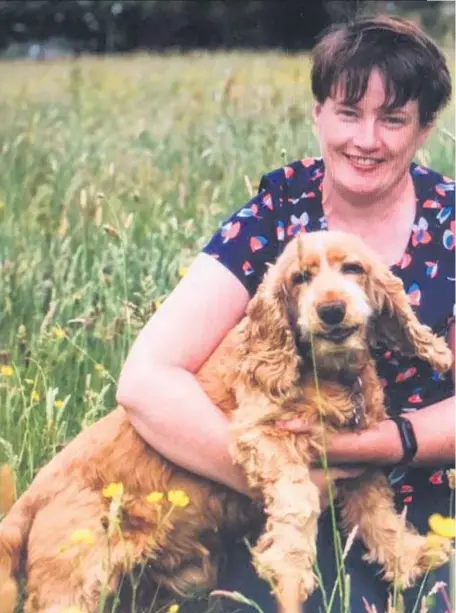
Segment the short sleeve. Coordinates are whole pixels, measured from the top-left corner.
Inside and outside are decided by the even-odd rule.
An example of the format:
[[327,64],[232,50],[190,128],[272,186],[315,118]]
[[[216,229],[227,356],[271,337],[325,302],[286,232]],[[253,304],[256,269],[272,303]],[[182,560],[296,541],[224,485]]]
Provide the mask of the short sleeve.
[[278,235],[280,223],[277,216],[277,211],[284,199],[284,190],[286,185],[282,168],[262,176],[257,194],[225,220],[203,248],[202,252],[214,257],[234,274],[245,286],[251,297],[255,294],[256,290],[262,279],[268,263],[274,262],[278,255],[279,246]]

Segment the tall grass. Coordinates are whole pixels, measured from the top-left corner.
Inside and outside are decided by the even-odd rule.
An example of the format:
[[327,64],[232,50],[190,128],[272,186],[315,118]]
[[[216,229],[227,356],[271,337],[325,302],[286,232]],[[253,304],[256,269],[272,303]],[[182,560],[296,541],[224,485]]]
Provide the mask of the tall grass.
[[[138,329],[178,281],[180,269],[190,261],[223,218],[252,195],[262,174],[291,160],[320,153],[311,127],[308,58],[304,56],[228,54],[151,57],[144,55],[43,63],[13,62],[0,64],[2,91],[0,109],[0,462],[7,460],[18,469],[20,492],[29,484],[37,469],[77,432],[113,407],[116,383],[121,364]],[[418,160],[452,176],[454,163],[453,113],[448,109]]]

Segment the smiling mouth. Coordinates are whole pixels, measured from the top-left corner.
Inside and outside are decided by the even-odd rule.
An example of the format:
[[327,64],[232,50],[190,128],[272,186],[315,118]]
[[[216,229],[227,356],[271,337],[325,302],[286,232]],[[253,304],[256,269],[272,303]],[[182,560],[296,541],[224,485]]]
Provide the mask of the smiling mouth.
[[349,337],[359,329],[358,325],[347,327],[337,326],[326,332],[319,332],[314,335],[318,338],[322,338],[326,340],[337,344],[341,343]]
[[376,167],[384,160],[367,156],[363,156],[344,154],[345,156],[353,165],[367,169]]

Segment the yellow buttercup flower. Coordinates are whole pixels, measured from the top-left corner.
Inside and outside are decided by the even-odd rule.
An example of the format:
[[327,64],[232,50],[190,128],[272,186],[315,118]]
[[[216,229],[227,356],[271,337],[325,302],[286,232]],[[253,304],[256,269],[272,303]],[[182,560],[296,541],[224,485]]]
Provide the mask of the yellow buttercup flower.
[[54,406],[56,409],[60,409],[63,408],[64,404],[65,403],[61,400],[57,400],[54,402]]
[[105,487],[102,491],[104,498],[120,499],[123,495],[124,489],[123,483],[111,483]]
[[2,365],[0,368],[0,374],[6,377],[11,377],[14,373],[14,372],[13,368],[9,365]]
[[100,365],[99,363],[95,365],[94,369],[97,373],[102,374],[104,374],[105,370],[105,368],[101,363]]
[[179,268],[178,273],[179,277],[183,277],[187,274],[188,270],[188,267],[185,267],[183,266]]
[[171,605],[170,606],[167,611],[167,613],[177,613],[179,609],[179,605],[175,603]]
[[51,332],[52,336],[57,340],[62,340],[66,335],[65,331],[59,326],[54,326],[53,328],[52,326]]
[[186,493],[182,490],[170,490],[167,497],[169,502],[171,502],[174,506],[184,508],[189,504],[190,500]]
[[40,400],[40,393],[35,390],[33,390],[31,394],[31,401],[34,402],[39,402]]
[[78,529],[71,534],[70,541],[73,544],[86,544],[90,546],[95,545],[96,539],[94,533],[89,529]]
[[164,497],[164,496],[163,492],[155,491],[153,491],[146,496],[146,501],[149,503],[158,503],[162,501]]
[[456,539],[456,519],[451,517],[445,517],[439,514],[434,514],[429,517],[428,522],[432,532],[437,536],[444,537],[450,539]]

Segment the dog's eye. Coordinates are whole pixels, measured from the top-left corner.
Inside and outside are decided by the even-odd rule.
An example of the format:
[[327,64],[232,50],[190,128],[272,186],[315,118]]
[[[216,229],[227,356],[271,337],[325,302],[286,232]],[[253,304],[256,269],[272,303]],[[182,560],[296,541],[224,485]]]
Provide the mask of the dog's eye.
[[342,265],[341,269],[344,274],[356,274],[360,275],[364,273],[365,272],[363,267],[359,264],[354,262],[346,262]]
[[306,270],[293,274],[292,279],[293,284],[297,285],[305,283],[311,280],[312,276],[311,272],[307,270]]

